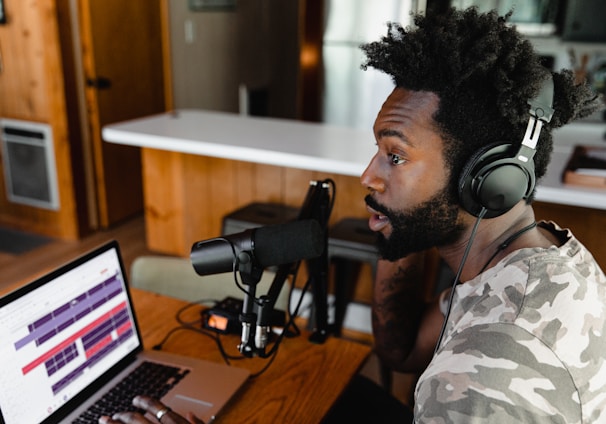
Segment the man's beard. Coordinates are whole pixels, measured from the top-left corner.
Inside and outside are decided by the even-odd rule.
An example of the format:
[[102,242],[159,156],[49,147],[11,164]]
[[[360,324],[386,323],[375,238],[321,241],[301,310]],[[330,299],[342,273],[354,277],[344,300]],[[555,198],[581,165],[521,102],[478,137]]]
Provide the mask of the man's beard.
[[376,202],[370,194],[366,196],[365,201],[370,207],[389,218],[392,229],[391,235],[387,238],[379,231],[377,245],[381,256],[386,260],[394,261],[414,252],[419,252],[435,246],[442,246],[455,241],[463,230],[463,225],[457,222],[459,210],[458,200],[449,194],[448,186],[429,200],[405,212],[396,212]]

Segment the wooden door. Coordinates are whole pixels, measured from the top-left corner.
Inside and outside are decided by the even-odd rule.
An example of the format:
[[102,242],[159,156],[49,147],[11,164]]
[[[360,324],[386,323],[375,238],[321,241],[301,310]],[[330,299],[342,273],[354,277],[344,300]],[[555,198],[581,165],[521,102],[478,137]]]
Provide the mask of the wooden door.
[[101,228],[106,228],[117,222],[141,212],[143,207],[141,156],[138,148],[103,142],[101,135],[102,127],[108,124],[165,111],[164,95],[161,15],[161,0],[79,0],[78,6],[82,48],[82,55],[89,129],[92,146],[99,224]]

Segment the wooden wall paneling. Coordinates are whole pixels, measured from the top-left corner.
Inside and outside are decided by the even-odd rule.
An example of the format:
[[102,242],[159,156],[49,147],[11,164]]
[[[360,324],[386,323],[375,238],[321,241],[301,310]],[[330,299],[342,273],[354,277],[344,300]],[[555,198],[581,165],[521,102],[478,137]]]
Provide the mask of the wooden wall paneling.
[[6,6],[7,23],[0,26],[0,45],[2,56],[2,71],[0,75],[0,115],[6,117],[29,120],[46,121],[48,117],[48,110],[46,106],[46,87],[45,62],[50,51],[59,47],[56,41],[56,33],[43,34],[40,29],[48,27],[49,23],[45,22],[45,18],[56,19],[52,16],[54,1],[50,0],[43,0],[38,2],[24,1],[12,2]]
[[238,198],[237,199],[237,205],[234,209],[242,205],[245,205],[253,202],[257,200],[256,186],[255,181],[251,176],[255,173],[256,168],[256,164],[250,162],[234,161],[235,166],[236,178],[235,182],[237,189]]
[[[44,88],[38,71],[44,68],[44,55],[31,55],[35,48],[39,48],[39,38],[34,30],[39,22],[37,8],[27,2],[19,2],[6,10],[7,23],[0,26],[0,52],[1,56],[0,85],[0,117],[46,122],[46,116],[42,114],[40,103],[43,93],[39,90],[31,90],[32,85]],[[9,202],[5,188],[4,171],[0,178],[2,183],[0,203],[0,220],[7,225],[23,228],[27,228],[27,215],[31,208]]]
[[74,240],[79,238],[81,234],[81,230],[86,224],[86,220],[84,216],[78,214],[79,206],[75,197],[74,182],[71,164],[71,144],[70,136],[65,119],[66,115],[60,116],[59,107],[57,107],[56,112],[57,116],[52,120],[52,126],[54,137],[54,146],[60,207],[59,212],[49,211],[45,211],[38,209],[36,214],[42,213],[47,216],[42,220],[36,220],[36,224],[40,224],[45,223],[39,228],[37,228],[35,232],[57,237]]
[[278,203],[283,202],[284,188],[285,184],[284,179],[284,171],[282,167],[270,165],[256,164],[253,178],[255,182],[256,188],[257,201],[266,202],[274,202]]
[[52,130],[60,205],[60,210],[54,211],[8,202],[5,191],[0,201],[1,207],[0,221],[8,225],[44,235],[66,239],[77,239],[80,234],[80,224],[72,174],[71,140],[67,120],[67,110],[64,81],[63,58],[58,20],[59,11],[57,5],[64,7],[64,3],[47,0],[35,2],[11,2],[7,25],[0,26],[0,45],[3,57],[3,68],[0,76],[0,116],[49,124]]
[[188,257],[192,242],[220,235],[223,217],[234,210],[254,201],[282,203],[300,208],[304,200],[311,180],[322,180],[329,177],[334,179],[337,186],[335,208],[330,223],[347,216],[362,217],[368,216],[363,201],[364,191],[357,177],[332,176],[315,172],[284,167],[258,164],[148,149],[143,149],[143,173],[148,244],[151,250]]
[[[208,157],[180,154],[184,165],[180,190],[184,199],[183,208],[184,220],[182,228],[183,235],[178,255],[185,257],[189,257],[192,244],[197,241],[217,236],[216,220],[214,218],[215,211],[224,207],[234,195],[229,183],[225,186],[220,180],[221,172],[225,174],[226,170],[218,172],[216,180],[208,177],[213,174],[213,170],[225,165],[224,161],[218,161]],[[222,202],[225,198],[227,203]]]
[[181,154],[177,153],[144,148],[142,152],[142,169],[144,185],[145,219],[147,245],[150,249],[161,253],[176,254],[183,251],[186,211],[184,207],[185,202],[183,188],[183,181],[184,177]]
[[337,175],[332,177],[334,178],[336,185],[336,196],[335,209],[333,213],[332,220],[333,223],[341,219],[348,217],[367,217],[368,215],[365,208],[364,197],[366,195],[366,191],[362,186],[358,177]]
[[204,176],[198,178],[204,178],[207,185],[207,197],[200,200],[209,224],[206,231],[202,236],[204,238],[216,237],[221,235],[222,221],[224,216],[240,206],[239,201],[238,172],[237,174],[238,165],[233,161],[225,159],[208,158],[207,164],[207,168],[203,170]]
[[303,202],[308,191],[311,181],[323,179],[324,178],[319,177],[317,172],[291,168],[283,168],[283,187],[282,202],[287,205],[298,207],[302,206]]

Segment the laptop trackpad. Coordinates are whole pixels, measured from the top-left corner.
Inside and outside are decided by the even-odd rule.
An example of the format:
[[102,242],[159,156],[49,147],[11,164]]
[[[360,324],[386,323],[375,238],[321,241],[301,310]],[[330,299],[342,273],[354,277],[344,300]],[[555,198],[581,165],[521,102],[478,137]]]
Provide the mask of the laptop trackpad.
[[190,397],[182,393],[170,393],[163,398],[163,403],[170,405],[171,409],[185,417],[186,417],[188,412],[191,412],[199,418],[207,420],[213,416],[213,403],[200,399]]

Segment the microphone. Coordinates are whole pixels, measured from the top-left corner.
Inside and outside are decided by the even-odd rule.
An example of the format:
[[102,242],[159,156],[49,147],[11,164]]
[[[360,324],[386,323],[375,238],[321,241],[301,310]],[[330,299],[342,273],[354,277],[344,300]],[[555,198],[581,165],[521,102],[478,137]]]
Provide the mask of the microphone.
[[324,252],[324,234],[319,223],[313,219],[306,219],[287,223],[251,229],[239,233],[197,242],[193,244],[190,256],[192,264],[197,274],[204,276],[219,273],[232,272],[236,256],[242,262],[248,262],[251,258],[257,266],[263,268],[290,263],[305,259],[317,257]]

